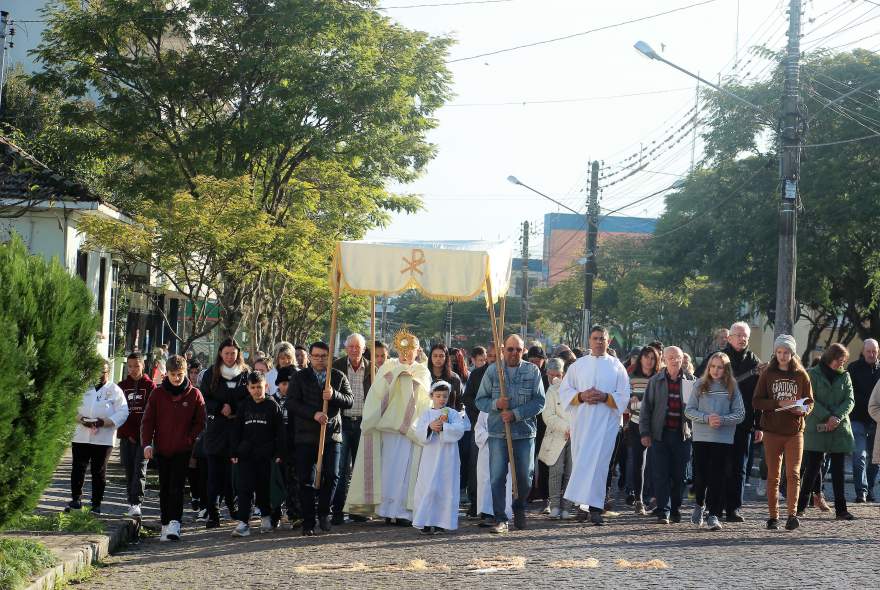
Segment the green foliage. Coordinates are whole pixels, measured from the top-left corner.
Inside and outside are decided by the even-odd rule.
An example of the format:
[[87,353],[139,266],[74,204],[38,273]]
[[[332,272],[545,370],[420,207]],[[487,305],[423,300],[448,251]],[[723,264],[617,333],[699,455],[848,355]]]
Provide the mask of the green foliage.
[[[880,184],[880,144],[875,140],[848,142],[869,133],[880,109],[880,55],[858,48],[845,54],[819,50],[805,57],[802,77],[803,113],[808,124],[807,145],[841,142],[834,145],[808,147],[804,154],[799,187],[802,207],[799,213],[796,299],[801,305],[801,317],[811,323],[807,353],[821,341],[848,343],[857,335],[863,338],[880,335],[880,309],[876,304],[880,290],[877,229],[880,219],[876,187]],[[708,167],[689,176],[685,188],[667,197],[667,210],[658,222],[655,249],[671,262],[670,281],[705,276],[773,320],[777,258],[777,210],[780,192],[777,161],[778,139],[775,119],[764,113],[778,113],[782,84],[781,68],[766,82],[728,88],[763,108],[763,114],[737,104],[727,95],[707,90],[711,113],[706,134]]]
[[25,587],[29,578],[54,565],[58,559],[43,545],[33,540],[20,538],[0,537],[0,588],[14,590]]
[[83,509],[64,512],[53,513],[48,515],[38,514],[20,514],[11,520],[4,526],[4,530],[11,531],[83,533],[103,533],[105,529],[103,522],[92,515],[90,509],[84,508]]
[[88,385],[96,381],[102,361],[96,352],[97,318],[91,296],[82,281],[69,275],[57,262],[47,263],[40,257],[30,255],[20,239],[16,236],[0,247],[0,354],[0,527],[17,514],[30,511],[51,478],[56,465],[68,443],[77,408]]

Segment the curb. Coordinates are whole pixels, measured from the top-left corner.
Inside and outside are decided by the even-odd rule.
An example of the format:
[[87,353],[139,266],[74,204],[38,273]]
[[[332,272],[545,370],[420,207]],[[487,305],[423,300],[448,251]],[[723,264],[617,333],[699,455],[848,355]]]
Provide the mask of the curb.
[[23,590],[54,590],[57,584],[84,571],[93,564],[101,561],[134,538],[138,533],[138,522],[130,518],[124,518],[110,533],[97,535],[83,542],[83,544],[53,567],[46,570],[26,586]]

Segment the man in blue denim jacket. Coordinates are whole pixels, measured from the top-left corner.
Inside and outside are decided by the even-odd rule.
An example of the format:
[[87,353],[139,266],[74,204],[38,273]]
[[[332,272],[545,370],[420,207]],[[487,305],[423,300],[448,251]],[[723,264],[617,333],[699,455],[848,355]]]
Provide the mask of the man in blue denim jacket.
[[[489,448],[490,454],[490,477],[496,525],[490,531],[494,533],[503,533],[509,530],[505,508],[506,500],[505,496],[509,462],[504,423],[510,424],[517,484],[517,499],[513,501],[514,524],[517,529],[525,529],[525,501],[531,486],[534,467],[534,442],[537,430],[536,416],[542,411],[545,403],[545,395],[540,370],[533,364],[523,360],[524,342],[518,335],[511,335],[506,339],[503,351],[503,362],[492,365],[486,371],[475,400],[477,407],[488,414]],[[506,398],[501,400],[498,373],[498,366],[503,366],[505,371]]]

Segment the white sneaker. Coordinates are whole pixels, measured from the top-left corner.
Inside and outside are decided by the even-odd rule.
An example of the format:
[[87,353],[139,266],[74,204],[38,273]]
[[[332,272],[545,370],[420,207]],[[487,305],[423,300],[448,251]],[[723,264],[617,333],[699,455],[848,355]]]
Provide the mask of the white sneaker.
[[561,511],[559,507],[555,507],[551,509],[550,510],[549,515],[551,519],[559,519],[561,515]]
[[261,519],[261,532],[264,533],[273,532],[274,528],[272,525],[271,516],[263,516]]
[[168,532],[169,525],[162,525],[161,531],[159,539],[160,542],[165,542],[169,541],[169,539],[167,535],[167,530]]
[[180,522],[175,520],[171,520],[167,528],[167,539],[176,541],[180,540]]
[[560,514],[560,519],[562,520],[566,520],[571,518],[572,517],[571,513],[567,510],[563,510]]
[[246,522],[239,521],[239,523],[236,527],[232,533],[232,536],[239,537],[245,537],[250,536],[250,528]]
[[128,510],[126,514],[130,517],[135,518],[141,518],[141,509],[140,505],[130,505]]
[[762,497],[767,495],[766,494],[767,488],[766,481],[764,480],[760,480],[757,487],[757,495]]

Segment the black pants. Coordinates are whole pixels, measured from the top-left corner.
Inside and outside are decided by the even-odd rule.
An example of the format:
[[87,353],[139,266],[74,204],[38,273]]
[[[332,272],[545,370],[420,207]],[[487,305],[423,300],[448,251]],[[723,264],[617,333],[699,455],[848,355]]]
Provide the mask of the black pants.
[[727,471],[731,445],[721,443],[693,441],[694,485],[697,505],[705,506],[710,514],[720,518],[723,512],[724,484],[725,475]]
[[140,505],[143,499],[145,487],[148,461],[143,458],[143,449],[139,440],[132,441],[127,438],[121,438],[119,448],[121,461],[125,470],[127,485],[127,496],[129,505]]
[[107,466],[112,449],[110,445],[98,445],[86,443],[79,443],[73,442],[72,447],[71,493],[72,500],[76,502],[80,501],[85,480],[86,468],[90,466],[91,470],[92,489],[91,502],[93,506],[100,506],[102,502],[106,485],[106,474]]
[[832,484],[834,493],[835,512],[839,515],[848,512],[845,494],[844,463],[848,453],[825,453],[814,451],[804,451],[803,457],[804,473],[802,479],[804,483],[801,487],[798,503],[798,512],[805,510],[813,488],[810,484],[817,481],[821,469],[827,456],[831,461]]
[[728,447],[730,452],[727,472],[729,473],[725,479],[725,506],[728,517],[734,514],[742,508],[747,463],[751,445],[752,435],[749,429],[737,427],[735,431],[733,446]]
[[161,524],[166,525],[173,521],[181,522],[183,514],[183,501],[185,484],[191,452],[187,451],[168,456],[156,455],[156,463],[159,471]]
[[[294,455],[291,455],[291,460],[285,460],[280,466],[280,470],[284,480],[285,493],[284,506],[288,519],[291,523],[301,518],[301,512],[299,481],[297,475]],[[278,505],[274,510],[272,514],[274,522],[280,521],[282,513],[282,506]]]
[[549,500],[549,467],[545,464],[537,459],[537,455],[543,440],[546,430],[546,426],[541,415],[537,415],[537,429],[532,462],[535,466],[533,482],[529,495],[528,501],[532,501],[540,499],[545,500]]
[[219,519],[219,498],[223,497],[231,516],[235,516],[235,494],[232,481],[232,474],[230,458],[225,455],[207,455],[208,476],[207,489],[207,500],[208,518],[213,519]]
[[351,474],[358,450],[361,432],[361,418],[342,417],[342,436],[343,440],[339,447],[339,479],[332,503],[332,510],[334,514],[342,514],[347,497]]
[[304,530],[314,529],[316,522],[316,500],[317,502],[317,516],[326,516],[330,514],[331,501],[335,493],[339,477],[339,467],[338,463],[339,449],[340,444],[332,440],[326,440],[323,458],[320,491],[314,488],[317,459],[317,444],[296,444],[295,449],[297,471],[300,487],[300,499]]
[[238,520],[247,524],[250,518],[252,499],[256,494],[256,505],[260,510],[262,516],[269,516],[271,512],[270,492],[271,474],[273,458],[240,458],[238,464],[238,475],[239,481],[238,496]]
[[207,461],[203,457],[191,456],[189,463],[187,478],[189,483],[190,491],[190,495],[193,501],[198,501],[200,510],[207,507]]

